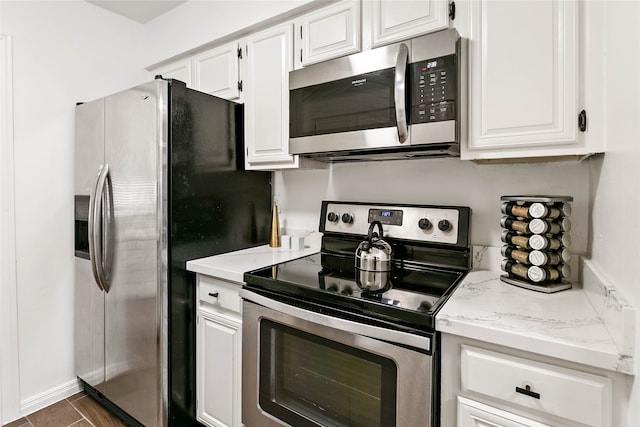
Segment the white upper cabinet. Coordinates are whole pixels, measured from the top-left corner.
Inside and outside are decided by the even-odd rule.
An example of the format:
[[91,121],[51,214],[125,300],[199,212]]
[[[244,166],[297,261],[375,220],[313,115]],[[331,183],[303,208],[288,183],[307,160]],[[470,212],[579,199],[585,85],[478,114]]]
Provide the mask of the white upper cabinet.
[[314,11],[295,20],[296,42],[295,69],[304,66],[361,51],[361,13],[360,0],[343,0],[330,6]]
[[193,76],[193,88],[200,91],[222,98],[232,100],[236,100],[240,98],[239,57],[239,52],[240,44],[236,41],[201,53],[195,56],[191,60],[191,64]]
[[234,41],[181,60],[167,64],[152,70],[155,74],[159,74],[166,78],[173,78],[185,82],[187,87],[229,100],[241,101],[241,87],[239,67],[239,56],[240,42]]
[[179,80],[185,83],[188,87],[192,88],[191,69],[191,63],[189,59],[185,59],[178,61],[174,62],[159,67],[152,70],[155,75],[160,75],[164,78],[168,79],[170,78]]
[[587,155],[594,149],[585,145],[579,129],[578,116],[581,109],[579,95],[580,86],[577,2],[570,0],[554,0],[546,1],[530,0],[498,2],[491,0],[475,0],[470,3],[469,96],[469,138],[467,144],[463,144],[461,155],[463,159],[489,159]]
[[365,49],[377,47],[431,32],[449,28],[449,1],[445,0],[363,0],[363,20],[366,24],[363,33],[364,45]]
[[289,22],[248,36],[244,61],[245,121],[245,142],[246,152],[245,165],[247,169],[277,169],[298,167],[299,158],[289,154],[289,72],[293,67],[293,23]]

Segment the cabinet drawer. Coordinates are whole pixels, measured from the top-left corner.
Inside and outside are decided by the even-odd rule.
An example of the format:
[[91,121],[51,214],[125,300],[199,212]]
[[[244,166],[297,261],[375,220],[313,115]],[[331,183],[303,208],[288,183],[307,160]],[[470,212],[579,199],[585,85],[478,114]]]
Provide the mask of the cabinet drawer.
[[[458,397],[458,426],[473,427],[493,426],[508,427],[552,427],[548,424],[543,424],[533,420],[514,414],[468,399],[462,397]],[[554,425],[554,427],[559,427],[558,425]]]
[[241,307],[241,300],[239,293],[241,285],[228,282],[203,275],[198,275],[198,289],[199,299],[201,304],[208,304],[221,309],[228,310],[233,312],[240,313]]
[[511,405],[515,404],[591,426],[611,426],[612,384],[609,378],[503,354],[465,345],[461,347],[461,379],[463,391],[479,393],[505,402]]

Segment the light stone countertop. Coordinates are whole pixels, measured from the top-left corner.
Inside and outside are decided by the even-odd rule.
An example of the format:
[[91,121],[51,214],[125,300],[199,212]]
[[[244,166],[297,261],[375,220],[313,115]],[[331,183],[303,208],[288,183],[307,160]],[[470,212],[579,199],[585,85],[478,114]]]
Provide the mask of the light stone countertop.
[[275,264],[306,256],[320,251],[319,245],[313,243],[302,249],[298,250],[279,248],[272,248],[267,245],[260,246],[203,258],[188,261],[186,265],[187,270],[197,273],[203,274],[241,284],[244,283],[244,273],[250,271]]
[[[548,294],[525,289],[502,282],[499,278],[503,272],[484,270],[470,272],[437,315],[436,329],[442,332],[483,341],[626,374],[634,374],[633,349],[626,348],[608,328],[605,320],[612,315],[605,313],[597,313],[593,303],[580,285],[569,290]],[[615,310],[623,310],[626,332],[622,336],[634,335],[635,311],[623,302]]]

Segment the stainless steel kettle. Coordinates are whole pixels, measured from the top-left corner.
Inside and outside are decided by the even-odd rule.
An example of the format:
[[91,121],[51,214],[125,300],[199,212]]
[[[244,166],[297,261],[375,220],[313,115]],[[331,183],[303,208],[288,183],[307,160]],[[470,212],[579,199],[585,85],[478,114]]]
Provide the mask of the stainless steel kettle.
[[[360,243],[356,250],[355,257],[356,279],[356,283],[363,291],[374,292],[380,292],[388,290],[391,286],[392,246],[383,240],[383,231],[381,221],[372,221],[368,230],[367,239]],[[374,231],[377,226],[379,230],[379,234]]]

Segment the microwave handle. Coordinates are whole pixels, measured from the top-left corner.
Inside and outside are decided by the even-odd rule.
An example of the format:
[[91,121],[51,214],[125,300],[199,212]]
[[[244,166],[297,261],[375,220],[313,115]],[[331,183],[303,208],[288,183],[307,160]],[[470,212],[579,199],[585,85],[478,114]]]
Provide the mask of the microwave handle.
[[394,90],[394,96],[397,127],[399,142],[404,143],[408,137],[408,126],[406,116],[406,69],[407,69],[409,53],[408,48],[403,42],[399,46],[396,59]]

